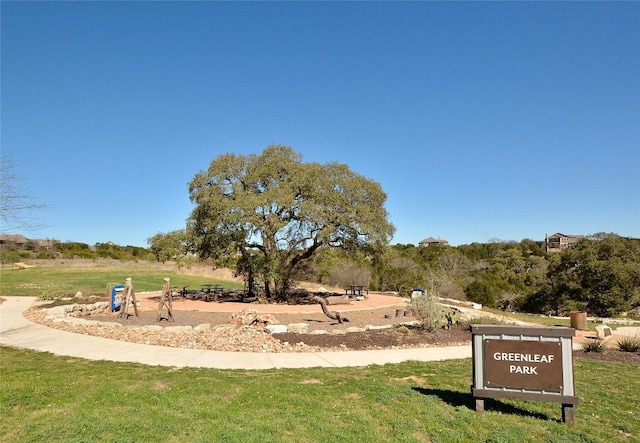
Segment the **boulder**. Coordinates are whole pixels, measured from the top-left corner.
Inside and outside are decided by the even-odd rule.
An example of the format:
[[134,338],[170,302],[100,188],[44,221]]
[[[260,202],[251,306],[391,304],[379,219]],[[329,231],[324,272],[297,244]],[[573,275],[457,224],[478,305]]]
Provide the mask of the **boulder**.
[[604,339],[613,335],[612,330],[609,326],[605,325],[599,325],[595,327],[595,329],[597,334],[597,338],[600,339]]
[[266,331],[272,334],[283,333],[284,333],[288,332],[288,328],[287,325],[273,324],[265,326]]
[[288,325],[288,331],[291,332],[295,333],[304,334],[308,333],[309,328],[309,324],[307,323],[296,323]]
[[64,307],[62,306],[59,306],[47,309],[46,310],[46,315],[45,319],[47,320],[51,320],[56,318],[65,317],[66,315],[66,311]]
[[277,319],[272,315],[274,314],[259,314],[256,319],[254,323],[258,326],[260,326],[264,327],[270,325],[275,325],[279,323]]
[[230,319],[230,322],[238,326],[246,326],[251,325],[255,323],[258,317],[258,311],[254,309],[246,309],[233,314]]
[[389,329],[393,327],[392,325],[383,325],[379,326],[375,325],[370,325],[370,324],[365,326],[365,330],[376,330]]
[[351,300],[348,296],[344,295],[345,296],[330,296],[325,298],[327,305],[328,305],[351,304]]

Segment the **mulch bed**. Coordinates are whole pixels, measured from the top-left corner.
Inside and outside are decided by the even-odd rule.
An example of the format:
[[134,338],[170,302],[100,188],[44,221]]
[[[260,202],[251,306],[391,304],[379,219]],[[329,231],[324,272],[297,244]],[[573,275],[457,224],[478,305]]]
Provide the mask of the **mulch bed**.
[[436,346],[452,346],[469,344],[471,340],[471,334],[468,327],[456,326],[449,329],[439,329],[431,332],[415,327],[396,327],[388,329],[370,330],[363,332],[348,332],[344,334],[322,334],[318,335],[289,333],[274,334],[274,337],[283,342],[287,342],[292,344],[303,343],[307,345],[328,348],[342,348],[352,350],[383,349]]
[[588,352],[577,350],[573,352],[574,358],[581,358],[607,362],[621,362],[632,363],[640,365],[640,353],[624,352],[613,349],[607,349],[602,352]]

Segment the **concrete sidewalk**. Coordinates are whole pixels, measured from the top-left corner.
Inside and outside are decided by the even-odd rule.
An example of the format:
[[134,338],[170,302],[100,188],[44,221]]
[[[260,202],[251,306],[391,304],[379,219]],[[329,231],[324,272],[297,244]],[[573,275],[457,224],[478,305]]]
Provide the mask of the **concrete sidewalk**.
[[25,310],[32,306],[36,297],[7,297],[5,302],[0,305],[0,345],[49,352],[54,354],[94,360],[103,360],[138,363],[174,367],[194,367],[224,369],[246,369],[251,370],[289,368],[328,367],[357,367],[377,364],[398,363],[406,361],[437,361],[471,357],[471,346],[442,347],[384,350],[301,353],[247,353],[175,348],[137,344],[62,331],[28,321],[21,315]]

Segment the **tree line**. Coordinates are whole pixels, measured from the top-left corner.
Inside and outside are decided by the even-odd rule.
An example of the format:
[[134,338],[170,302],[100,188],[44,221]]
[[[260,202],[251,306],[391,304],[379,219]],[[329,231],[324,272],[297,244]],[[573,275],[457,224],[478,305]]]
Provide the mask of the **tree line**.
[[33,242],[27,242],[23,248],[3,248],[0,252],[0,259],[3,265],[14,263],[24,260],[35,258],[40,259],[71,259],[75,258],[88,259],[95,259],[106,258],[123,261],[131,261],[140,260],[155,261],[156,259],[152,252],[147,248],[135,246],[122,246],[111,243],[97,243],[94,245],[89,245],[85,243],[72,241],[66,242],[54,241],[51,247],[45,248],[40,248]]

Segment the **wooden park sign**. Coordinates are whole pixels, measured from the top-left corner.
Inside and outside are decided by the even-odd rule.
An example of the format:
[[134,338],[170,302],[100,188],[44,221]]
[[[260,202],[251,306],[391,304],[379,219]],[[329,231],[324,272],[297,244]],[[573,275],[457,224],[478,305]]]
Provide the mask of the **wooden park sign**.
[[562,418],[567,425],[572,426],[574,421],[573,406],[579,402],[574,390],[572,338],[575,334],[575,329],[560,327],[549,328],[481,325],[472,325],[473,377],[472,394],[476,401],[476,412],[483,412],[485,398],[508,398],[556,402],[562,404]]

